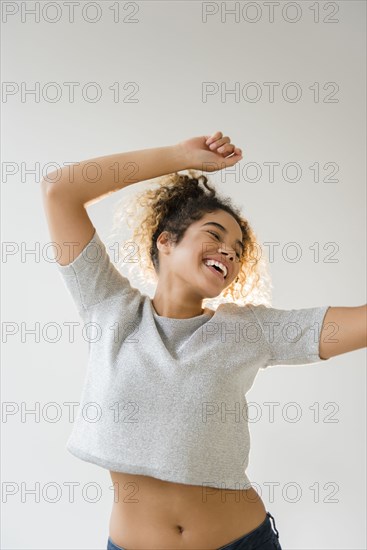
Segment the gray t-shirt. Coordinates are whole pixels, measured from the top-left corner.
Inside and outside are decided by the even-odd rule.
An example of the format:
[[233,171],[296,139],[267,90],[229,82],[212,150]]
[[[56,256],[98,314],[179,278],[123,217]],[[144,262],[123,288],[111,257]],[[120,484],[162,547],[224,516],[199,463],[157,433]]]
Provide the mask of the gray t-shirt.
[[67,450],[81,459],[113,471],[150,476],[175,483],[216,487],[220,489],[245,489],[252,486],[246,474],[250,448],[246,394],[251,387],[258,371],[272,365],[297,365],[321,361],[319,354],[319,338],[324,317],[329,306],[287,310],[271,308],[261,305],[240,306],[233,303],[221,303],[212,317],[209,313],[187,319],[173,319],[159,316],[154,309],[150,298],[132,286],[116,267],[95,229],[93,237],[80,254],[67,266],[56,264],[83,321],[89,323],[88,362],[80,405],[71,435],[67,443]]

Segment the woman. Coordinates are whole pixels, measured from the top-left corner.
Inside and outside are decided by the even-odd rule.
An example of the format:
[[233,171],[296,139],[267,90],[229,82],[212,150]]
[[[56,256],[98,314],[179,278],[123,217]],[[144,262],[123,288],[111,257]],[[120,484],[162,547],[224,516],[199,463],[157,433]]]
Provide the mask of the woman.
[[[219,198],[202,175],[203,185],[192,174],[194,169],[211,172],[235,165],[243,157],[240,150],[218,131],[211,136],[192,138],[176,145],[107,156],[83,162],[63,170],[59,180],[52,173],[42,184],[44,204],[52,239],[61,250],[57,266],[75,302],[81,317],[88,325],[89,359],[81,406],[67,448],[75,456],[108,469],[115,488],[107,550],[157,549],[266,550],[281,548],[274,519],[246,476],[250,445],[245,397],[259,369],[278,364],[304,364],[318,361],[365,346],[365,306],[347,308],[326,306],[287,311],[248,303],[239,306],[236,299],[247,295],[258,279],[254,232],[229,199]],[[88,205],[128,185],[166,175],[159,190],[149,190],[142,194],[143,217],[134,234],[144,236],[139,254],[156,277],[157,285],[153,300],[132,286],[113,264],[86,211]],[[326,342],[321,333],[328,323],[337,323],[339,337]],[[220,296],[233,298],[230,302],[220,304],[215,311],[203,306],[203,301]],[[288,324],[297,333],[285,338],[282,329]],[[177,174],[181,170],[189,170],[190,176]]]

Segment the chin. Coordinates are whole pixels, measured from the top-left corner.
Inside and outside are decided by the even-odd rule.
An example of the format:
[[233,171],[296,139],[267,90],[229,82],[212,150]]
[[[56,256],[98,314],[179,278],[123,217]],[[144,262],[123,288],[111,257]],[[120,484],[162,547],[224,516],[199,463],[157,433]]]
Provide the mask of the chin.
[[224,288],[219,292],[214,292],[210,293],[207,288],[205,291],[205,296],[204,294],[203,299],[212,299],[218,297],[224,289]]

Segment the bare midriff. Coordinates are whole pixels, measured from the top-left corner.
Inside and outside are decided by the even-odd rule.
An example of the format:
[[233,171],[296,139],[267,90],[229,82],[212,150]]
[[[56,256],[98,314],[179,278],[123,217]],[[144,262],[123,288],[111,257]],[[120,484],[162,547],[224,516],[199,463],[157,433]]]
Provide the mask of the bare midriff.
[[169,482],[147,476],[127,474],[109,471],[114,485],[114,499],[109,528],[109,535],[114,544],[128,550],[174,550],[179,549],[194,550],[215,550],[241,537],[257,528],[266,519],[266,511],[263,501],[253,487],[245,490],[223,489],[198,485],[190,485]]

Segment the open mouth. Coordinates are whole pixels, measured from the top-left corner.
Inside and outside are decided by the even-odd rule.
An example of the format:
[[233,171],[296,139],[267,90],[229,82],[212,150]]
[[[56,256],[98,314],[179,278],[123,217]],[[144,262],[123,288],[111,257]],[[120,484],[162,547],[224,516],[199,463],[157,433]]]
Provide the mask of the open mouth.
[[215,276],[220,278],[223,281],[225,281],[225,278],[223,273],[221,269],[216,266],[209,266],[205,264],[205,261],[203,261],[203,263],[204,267],[212,272]]

